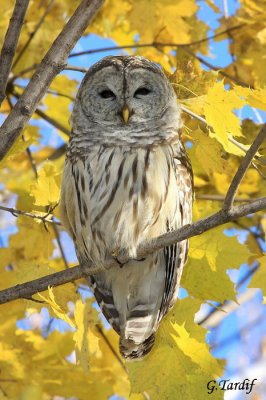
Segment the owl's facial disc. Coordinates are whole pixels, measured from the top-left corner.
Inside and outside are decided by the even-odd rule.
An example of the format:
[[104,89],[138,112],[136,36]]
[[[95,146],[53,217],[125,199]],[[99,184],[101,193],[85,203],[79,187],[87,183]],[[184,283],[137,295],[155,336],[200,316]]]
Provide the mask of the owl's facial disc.
[[89,77],[80,94],[81,106],[84,113],[89,119],[106,126],[129,127],[143,124],[143,122],[160,120],[167,108],[175,103],[175,96],[170,84],[160,71],[150,69],[146,66],[123,65],[119,64],[108,65],[103,68],[96,71]]

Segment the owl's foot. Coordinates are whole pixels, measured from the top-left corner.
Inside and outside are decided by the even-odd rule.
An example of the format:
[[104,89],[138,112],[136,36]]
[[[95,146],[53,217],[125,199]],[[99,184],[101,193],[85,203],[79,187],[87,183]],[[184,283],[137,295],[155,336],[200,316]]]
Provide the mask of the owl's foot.
[[120,267],[121,268],[125,266],[128,262],[137,261],[137,262],[141,262],[145,260],[145,257],[139,258],[129,258],[131,259],[124,262],[121,261],[121,258],[127,258],[126,253],[127,255],[126,251],[113,251],[112,253],[112,257]]
[[122,252],[117,249],[115,250],[113,250],[111,254],[112,257],[120,267],[120,268],[124,268],[122,267],[129,261],[123,262],[118,258],[121,258],[121,254],[123,254]]
[[119,260],[118,257],[113,256],[113,258],[117,263],[118,265],[119,263],[120,268],[123,268],[124,266],[125,264],[126,266],[127,262],[124,263]]

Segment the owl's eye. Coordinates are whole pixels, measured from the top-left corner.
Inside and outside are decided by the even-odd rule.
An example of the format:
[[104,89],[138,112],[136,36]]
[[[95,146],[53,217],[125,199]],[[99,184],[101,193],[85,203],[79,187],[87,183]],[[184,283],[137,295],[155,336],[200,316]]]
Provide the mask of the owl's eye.
[[150,90],[144,87],[140,87],[142,88],[137,89],[135,93],[134,92],[134,97],[143,96],[145,96],[149,94],[150,92]]
[[106,99],[111,98],[115,98],[115,94],[110,90],[103,90],[103,91],[99,93],[102,98]]

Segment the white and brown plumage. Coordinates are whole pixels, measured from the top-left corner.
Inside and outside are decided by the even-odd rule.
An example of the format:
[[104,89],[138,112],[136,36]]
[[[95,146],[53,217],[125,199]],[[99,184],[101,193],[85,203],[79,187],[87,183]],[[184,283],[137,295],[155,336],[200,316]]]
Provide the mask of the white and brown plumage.
[[[104,268],[104,260],[122,249],[127,249],[131,257],[135,257],[138,243],[190,223],[193,192],[190,164],[179,137],[180,113],[174,92],[169,82],[157,65],[141,57],[122,56],[105,58],[90,68],[81,85],[75,103],[72,117],[73,127],[64,170],[61,201],[61,213],[63,222],[74,240],[79,261],[84,265],[89,261]],[[104,315],[120,336],[120,350],[124,357],[130,359],[142,357],[150,351],[159,322],[175,301],[182,270],[186,259],[188,244],[184,241],[140,260],[131,261],[121,268],[117,267],[91,277],[91,286]]]

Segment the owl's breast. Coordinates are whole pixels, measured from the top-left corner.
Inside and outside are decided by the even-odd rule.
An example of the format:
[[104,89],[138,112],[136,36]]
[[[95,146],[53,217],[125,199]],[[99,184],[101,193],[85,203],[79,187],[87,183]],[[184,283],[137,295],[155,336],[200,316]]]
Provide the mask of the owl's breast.
[[179,203],[177,183],[173,166],[171,148],[167,146],[163,146],[153,149],[147,148],[135,149],[131,151],[126,151],[121,147],[96,149],[83,161],[79,160],[70,168],[72,195],[68,202],[75,203],[74,219],[75,231],[77,236],[76,240],[84,247],[84,242],[86,245],[85,252],[95,261],[99,260],[103,261],[106,255],[126,248],[133,258],[138,244],[142,241],[166,232],[168,224],[175,220],[175,225],[179,225],[177,209]]

